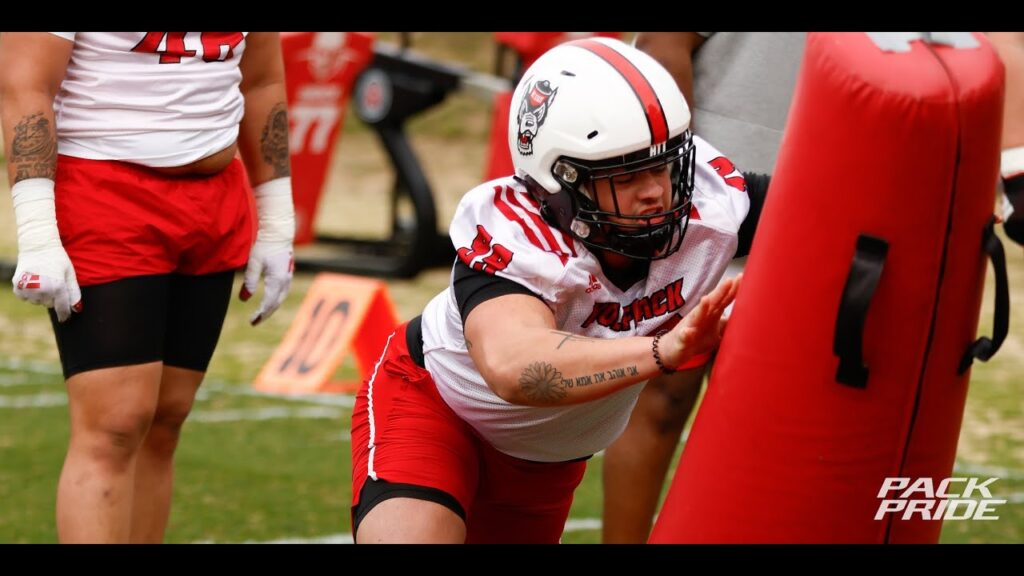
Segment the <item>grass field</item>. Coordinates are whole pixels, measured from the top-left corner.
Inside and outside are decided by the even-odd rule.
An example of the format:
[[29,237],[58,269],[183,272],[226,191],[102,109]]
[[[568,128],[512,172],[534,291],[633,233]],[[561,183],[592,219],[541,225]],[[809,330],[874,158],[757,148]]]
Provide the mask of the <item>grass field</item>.
[[[352,400],[350,396],[282,397],[256,393],[249,385],[286,331],[313,277],[299,274],[284,305],[269,321],[253,329],[246,320],[256,304],[233,300],[217,352],[178,451],[174,506],[167,535],[168,542],[349,541],[350,464],[348,431]],[[55,490],[67,442],[68,410],[52,332],[42,309],[16,300],[7,285],[0,285],[0,543],[55,543]],[[942,542],[1024,543],[1024,305],[1012,311],[1010,337],[992,362],[975,364],[959,444],[957,464],[959,475],[1002,478],[993,486],[996,496],[1010,501],[999,509],[1001,519],[990,522],[946,522]],[[478,181],[484,169],[489,113],[487,104],[460,94],[413,124],[414,144],[438,196],[441,223],[446,226],[460,194]],[[328,232],[381,232],[386,224],[386,199],[391,179],[373,135],[350,117],[335,158],[317,228]],[[457,59],[482,72],[492,68],[493,48],[489,34],[415,34],[413,45],[434,56]],[[600,455],[593,460],[576,498],[563,541],[592,544],[600,539],[601,494]],[[411,318],[448,282],[448,271],[436,268],[410,281],[388,281],[388,288],[402,318]],[[6,180],[0,183],[0,260],[13,260],[16,253],[15,230]],[[1024,303],[1024,250],[1003,240],[1008,250],[1012,302]],[[979,333],[991,334],[992,279],[989,275]],[[341,369],[351,377],[351,365]]]

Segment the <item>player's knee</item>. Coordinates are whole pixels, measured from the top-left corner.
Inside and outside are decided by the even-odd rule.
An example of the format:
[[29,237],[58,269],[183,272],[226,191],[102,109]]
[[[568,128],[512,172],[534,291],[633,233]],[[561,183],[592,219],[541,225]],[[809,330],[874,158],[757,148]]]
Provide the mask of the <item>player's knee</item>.
[[654,386],[649,390],[646,404],[649,422],[658,433],[665,434],[678,434],[685,425],[699,394],[700,388],[700,381],[692,382],[676,382]]
[[181,429],[193,405],[193,399],[182,397],[182,398],[169,401],[162,401],[157,408],[157,412],[153,418],[153,424],[146,439],[147,448],[173,454],[178,443],[178,439],[181,435]]
[[131,462],[149,429],[152,419],[152,412],[145,410],[124,410],[120,412],[106,416],[95,426],[80,432],[81,442],[88,447],[88,453],[91,458],[115,467],[126,466]]
[[190,403],[185,406],[179,406],[172,409],[168,408],[163,408],[157,412],[149,431],[146,441],[149,450],[170,455],[175,451],[185,421],[189,413]]
[[191,411],[194,403],[194,396],[191,389],[186,387],[182,387],[180,392],[167,397],[162,398],[157,407],[153,418],[154,422],[154,426],[158,425],[164,428],[177,430],[181,428]]

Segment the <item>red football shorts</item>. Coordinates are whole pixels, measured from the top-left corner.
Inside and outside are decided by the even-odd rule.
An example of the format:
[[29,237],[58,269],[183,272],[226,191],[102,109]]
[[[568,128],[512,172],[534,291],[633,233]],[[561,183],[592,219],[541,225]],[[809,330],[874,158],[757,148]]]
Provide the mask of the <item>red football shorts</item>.
[[415,364],[409,355],[406,340],[406,324],[402,324],[391,337],[370,379],[364,383],[356,398],[352,419],[353,509],[357,506],[360,493],[368,477],[393,483],[410,484],[439,490],[453,497],[461,507],[467,527],[467,543],[557,543],[563,531],[575,490],[584,475],[586,462],[542,463],[518,459],[497,451],[451,410],[440,396],[430,373]]
[[128,277],[163,274],[204,275],[241,267],[246,263],[255,235],[255,208],[243,165],[237,157],[221,172],[212,176],[169,177],[141,166],[119,161],[91,160],[61,155],[58,160],[55,184],[56,212],[61,239],[74,267],[80,286],[101,284]]

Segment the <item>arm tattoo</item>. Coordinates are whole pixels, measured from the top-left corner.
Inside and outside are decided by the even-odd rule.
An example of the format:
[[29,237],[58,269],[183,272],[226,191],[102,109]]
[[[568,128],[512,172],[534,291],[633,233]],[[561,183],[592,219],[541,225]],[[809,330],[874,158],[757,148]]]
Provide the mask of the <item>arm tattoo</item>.
[[288,125],[287,110],[284,103],[276,103],[269,114],[261,135],[261,151],[264,161],[273,167],[273,178],[285,177],[290,175],[289,153],[288,146]]
[[556,347],[556,349],[560,349],[567,341],[588,342],[593,342],[595,339],[584,337],[578,336],[574,334],[568,332],[553,330],[550,332],[552,333],[564,336],[563,340]]
[[57,159],[57,151],[56,138],[49,120],[41,113],[36,113],[25,117],[15,125],[10,161],[15,167],[14,183],[28,178],[43,178],[54,179]]
[[589,385],[615,381],[627,377],[631,377],[639,375],[638,366],[634,365],[621,368],[617,368],[601,372],[597,372],[590,375],[584,375],[563,380],[564,385],[568,388],[589,386]]
[[531,400],[552,404],[564,398],[567,394],[561,372],[548,363],[534,362],[524,369],[519,379],[519,384],[524,395]]

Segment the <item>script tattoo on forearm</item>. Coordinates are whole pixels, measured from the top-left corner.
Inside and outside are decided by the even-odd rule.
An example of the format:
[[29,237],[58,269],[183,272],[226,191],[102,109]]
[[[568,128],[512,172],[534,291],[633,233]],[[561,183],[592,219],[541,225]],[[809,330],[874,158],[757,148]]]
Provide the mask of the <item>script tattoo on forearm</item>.
[[560,349],[565,343],[569,341],[586,342],[594,342],[595,340],[591,338],[583,337],[567,332],[562,331],[552,330],[551,333],[560,335],[565,337],[559,342],[555,349]]
[[290,175],[289,153],[288,146],[288,123],[287,110],[284,103],[279,103],[274,106],[269,114],[261,136],[261,151],[264,161],[273,167],[273,178],[285,177]]
[[583,375],[575,378],[563,379],[563,383],[566,388],[581,387],[608,382],[612,382],[620,379],[639,375],[639,371],[638,366],[634,365],[594,373],[590,375]]
[[580,388],[594,384],[611,382],[624,378],[639,376],[639,370],[636,365],[617,368],[575,377],[564,377],[562,373],[547,362],[534,362],[524,369],[519,379],[519,383],[524,395],[531,400],[543,403],[555,403],[566,397],[568,388]]
[[561,372],[548,363],[544,362],[534,362],[524,369],[519,379],[519,384],[524,395],[531,400],[544,403],[554,403],[564,398],[567,394]]
[[35,113],[25,117],[15,125],[11,153],[9,161],[15,166],[15,175],[12,184],[25,179],[36,178],[43,178],[54,179],[56,170],[57,154],[56,138],[50,122],[42,113]]

